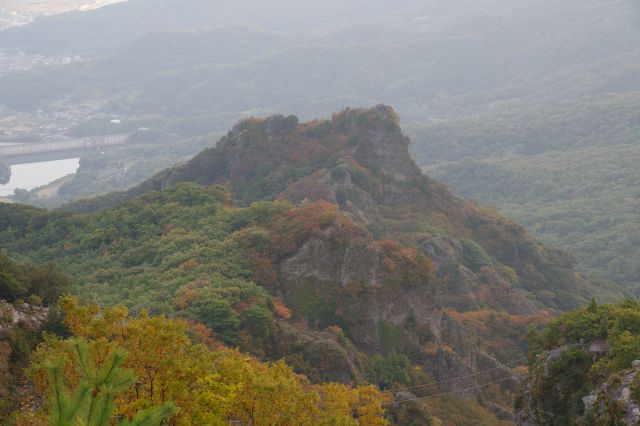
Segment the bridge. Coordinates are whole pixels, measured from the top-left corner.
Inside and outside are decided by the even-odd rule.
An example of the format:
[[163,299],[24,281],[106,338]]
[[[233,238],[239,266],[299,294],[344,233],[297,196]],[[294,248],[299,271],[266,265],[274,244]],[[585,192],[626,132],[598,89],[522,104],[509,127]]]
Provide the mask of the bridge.
[[99,149],[103,147],[127,144],[127,135],[118,135],[98,136],[58,141],[34,143],[29,143],[0,146],[0,157],[7,163],[11,165],[28,163],[56,159],[71,158],[79,154],[83,151],[91,149]]

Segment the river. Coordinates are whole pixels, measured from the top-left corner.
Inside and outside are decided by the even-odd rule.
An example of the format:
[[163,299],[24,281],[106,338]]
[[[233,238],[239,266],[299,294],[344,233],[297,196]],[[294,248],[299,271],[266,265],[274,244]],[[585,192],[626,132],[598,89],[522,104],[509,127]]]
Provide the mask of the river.
[[0,197],[13,195],[15,189],[31,189],[48,184],[64,176],[75,173],[79,166],[79,158],[32,163],[15,165],[11,165],[11,180],[5,185],[0,185]]

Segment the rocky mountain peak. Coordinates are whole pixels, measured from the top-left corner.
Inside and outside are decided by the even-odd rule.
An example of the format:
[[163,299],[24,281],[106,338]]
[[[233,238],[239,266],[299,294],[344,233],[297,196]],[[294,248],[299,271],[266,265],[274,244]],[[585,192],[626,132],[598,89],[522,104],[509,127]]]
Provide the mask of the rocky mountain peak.
[[400,120],[393,108],[382,104],[369,109],[347,109],[333,116],[333,124],[339,128],[343,128],[350,137],[356,137],[357,141],[352,148],[351,154],[356,161],[376,175],[401,182],[405,182],[419,179],[423,176],[420,170],[410,157],[408,148],[410,143],[409,138],[404,135],[400,127]]
[[443,186],[425,177],[409,155],[409,139],[403,134],[399,124],[399,118],[391,106],[379,105],[367,109],[346,109],[333,115],[330,120],[314,120],[301,124],[296,116],[275,115],[265,118],[251,118],[240,121],[215,147],[204,151],[185,164],[165,171],[149,181],[132,190],[129,194],[136,195],[185,181],[192,181],[202,184],[224,184],[229,186],[239,203],[245,205],[258,200],[286,199],[295,203],[323,199],[339,205],[345,210],[370,215],[375,207],[382,205],[413,204],[436,206],[433,200],[451,197]]
[[[256,201],[283,200],[298,206],[317,201],[328,202],[337,206],[340,212],[372,233],[374,239],[389,239],[422,249],[429,256],[450,249],[439,246],[460,247],[454,261],[443,261],[440,270],[457,276],[452,305],[464,310],[477,306],[479,296],[488,306],[515,314],[531,314],[538,306],[569,308],[581,303],[584,293],[575,288],[588,283],[574,274],[571,258],[559,251],[547,249],[531,238],[523,228],[493,211],[453,196],[444,185],[422,174],[409,155],[409,140],[402,132],[397,114],[390,106],[378,105],[367,109],[348,109],[335,113],[331,118],[300,122],[296,116],[275,115],[267,118],[251,118],[241,121],[213,147],[205,150],[186,163],[166,170],[129,191],[73,205],[76,211],[84,212],[115,204],[139,195],[173,186],[182,182],[193,182],[202,185],[223,185],[233,196],[237,206],[247,206]],[[480,292],[479,278],[492,283]],[[467,269],[454,267],[461,261]]]
[[[306,138],[317,139],[317,142],[333,145],[336,150],[333,154],[338,156],[343,160],[351,159],[371,171],[374,175],[400,181],[409,181],[422,177],[420,170],[410,157],[408,148],[410,141],[402,132],[400,125],[400,119],[392,107],[381,104],[371,108],[348,108],[333,115],[332,120],[315,120],[305,123],[299,123],[297,117],[293,116],[274,115],[263,119],[252,118],[240,121],[220,144],[223,148],[230,144],[234,146],[238,145],[244,149],[264,145],[265,139],[270,140],[277,138]],[[346,138],[346,144],[332,144],[331,137]],[[298,149],[304,148],[304,144],[298,144]]]

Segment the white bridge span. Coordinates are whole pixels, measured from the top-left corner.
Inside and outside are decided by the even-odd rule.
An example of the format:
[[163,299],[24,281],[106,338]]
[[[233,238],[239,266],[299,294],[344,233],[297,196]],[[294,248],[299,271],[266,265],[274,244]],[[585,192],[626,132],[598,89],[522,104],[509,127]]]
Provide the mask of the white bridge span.
[[31,155],[83,149],[93,149],[106,146],[121,145],[126,143],[127,139],[127,135],[111,135],[107,136],[99,136],[52,142],[30,143],[16,145],[0,146],[0,157],[10,157]]

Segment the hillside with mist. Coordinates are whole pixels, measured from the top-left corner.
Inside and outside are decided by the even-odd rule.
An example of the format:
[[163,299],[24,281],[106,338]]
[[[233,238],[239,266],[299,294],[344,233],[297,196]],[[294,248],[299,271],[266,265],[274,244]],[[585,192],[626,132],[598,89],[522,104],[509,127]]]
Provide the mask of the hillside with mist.
[[[88,60],[62,67],[41,68],[0,78],[0,102],[6,115],[18,110],[28,115],[39,109],[61,111],[86,102],[99,105],[103,113],[124,117],[124,130],[151,127],[164,134],[135,149],[122,147],[99,161],[87,161],[75,178],[61,186],[58,198],[39,200],[39,194],[22,195],[20,200],[49,205],[129,187],[169,164],[155,146],[175,142],[173,161],[187,159],[224,130],[226,123],[249,115],[263,116],[276,111],[294,112],[304,119],[327,114],[348,105],[365,105],[381,101],[393,105],[401,114],[419,164],[449,184],[459,194],[497,205],[531,227],[541,238],[574,251],[585,270],[598,271],[634,289],[638,282],[638,269],[624,259],[635,250],[639,218],[632,202],[634,169],[627,159],[638,147],[636,111],[640,94],[639,7],[632,1],[538,2],[481,1],[373,3],[364,8],[357,2],[306,3],[304,9],[292,1],[249,6],[241,2],[215,4],[194,0],[183,2],[136,0],[92,11],[54,16],[24,27],[0,33],[0,45],[48,55],[80,55]],[[110,132],[107,118],[90,118],[75,124],[75,135]],[[587,180],[592,189],[558,190],[559,182],[578,188]],[[614,176],[604,171],[612,164],[621,164]],[[134,160],[147,151],[144,163]],[[599,189],[615,181],[615,188]],[[527,165],[542,164],[527,172]]]
[[[87,66],[64,67],[68,77],[42,83],[31,94],[7,91],[22,88],[8,79],[1,100],[4,105],[28,107],[64,96],[84,96],[81,85],[69,87],[73,81],[90,83],[93,90],[126,97],[125,106],[134,111],[145,108],[142,97],[152,96],[146,103],[172,114],[202,109],[204,101],[235,114],[250,111],[280,111],[293,107],[297,114],[327,114],[342,106],[339,102],[382,100],[410,113],[404,120],[429,121],[465,112],[477,114],[479,106],[495,108],[507,102],[572,98],[609,91],[633,91],[637,49],[638,6],[629,1],[558,2],[454,1],[445,7],[437,2],[404,1],[388,5],[368,1],[366,9],[358,2],[309,2],[303,7],[287,1],[249,6],[242,2],[214,4],[199,0],[184,2],[136,0],[90,12],[58,15],[24,27],[0,33],[0,46],[51,56],[59,54],[86,56],[97,61]],[[208,97],[215,94],[223,101],[210,102]],[[614,59],[618,62],[615,69],[606,66]],[[250,43],[252,38],[265,38],[261,43]],[[195,95],[199,95],[191,105],[184,103]],[[344,19],[329,20],[340,12]],[[181,78],[173,78],[179,70]]]
[[[383,104],[369,109],[346,109],[328,118],[301,123],[294,115],[242,120],[215,147],[205,150],[183,165],[165,170],[132,190],[78,203],[66,211],[47,211],[20,205],[0,205],[0,240],[12,256],[38,263],[56,262],[73,278],[77,286],[72,290],[82,301],[124,305],[131,309],[189,319],[212,329],[215,340],[270,362],[282,359],[314,382],[372,383],[384,390],[436,381],[440,386],[415,392],[428,397],[435,391],[455,394],[474,385],[468,378],[476,376],[499,386],[489,389],[484,385],[462,393],[470,399],[457,424],[472,424],[478,413],[493,424],[513,418],[511,402],[519,381],[514,367],[522,364],[526,351],[526,328],[544,325],[556,312],[585,305],[592,296],[604,301],[622,300],[625,294],[601,281],[575,273],[572,256],[534,241],[523,228],[496,213],[452,196],[442,184],[423,175],[408,153],[409,139],[400,131],[398,115]],[[440,417],[449,425],[454,411],[432,402],[413,406],[425,418]],[[392,418],[404,419],[402,404],[389,408]],[[411,415],[396,424],[410,424]]]
[[10,192],[21,162],[64,158],[80,164],[76,172],[39,187],[17,189],[0,211],[0,426],[84,424],[96,415],[122,424],[204,424],[402,426],[597,424],[636,424],[640,393],[640,319],[638,304],[628,300],[640,294],[640,168],[640,5],[632,0],[487,0],[311,1],[131,0],[107,6],[37,17],[31,23],[0,30],[0,149],[7,144],[82,141],[85,150],[24,158],[10,154],[0,160],[0,180]]

